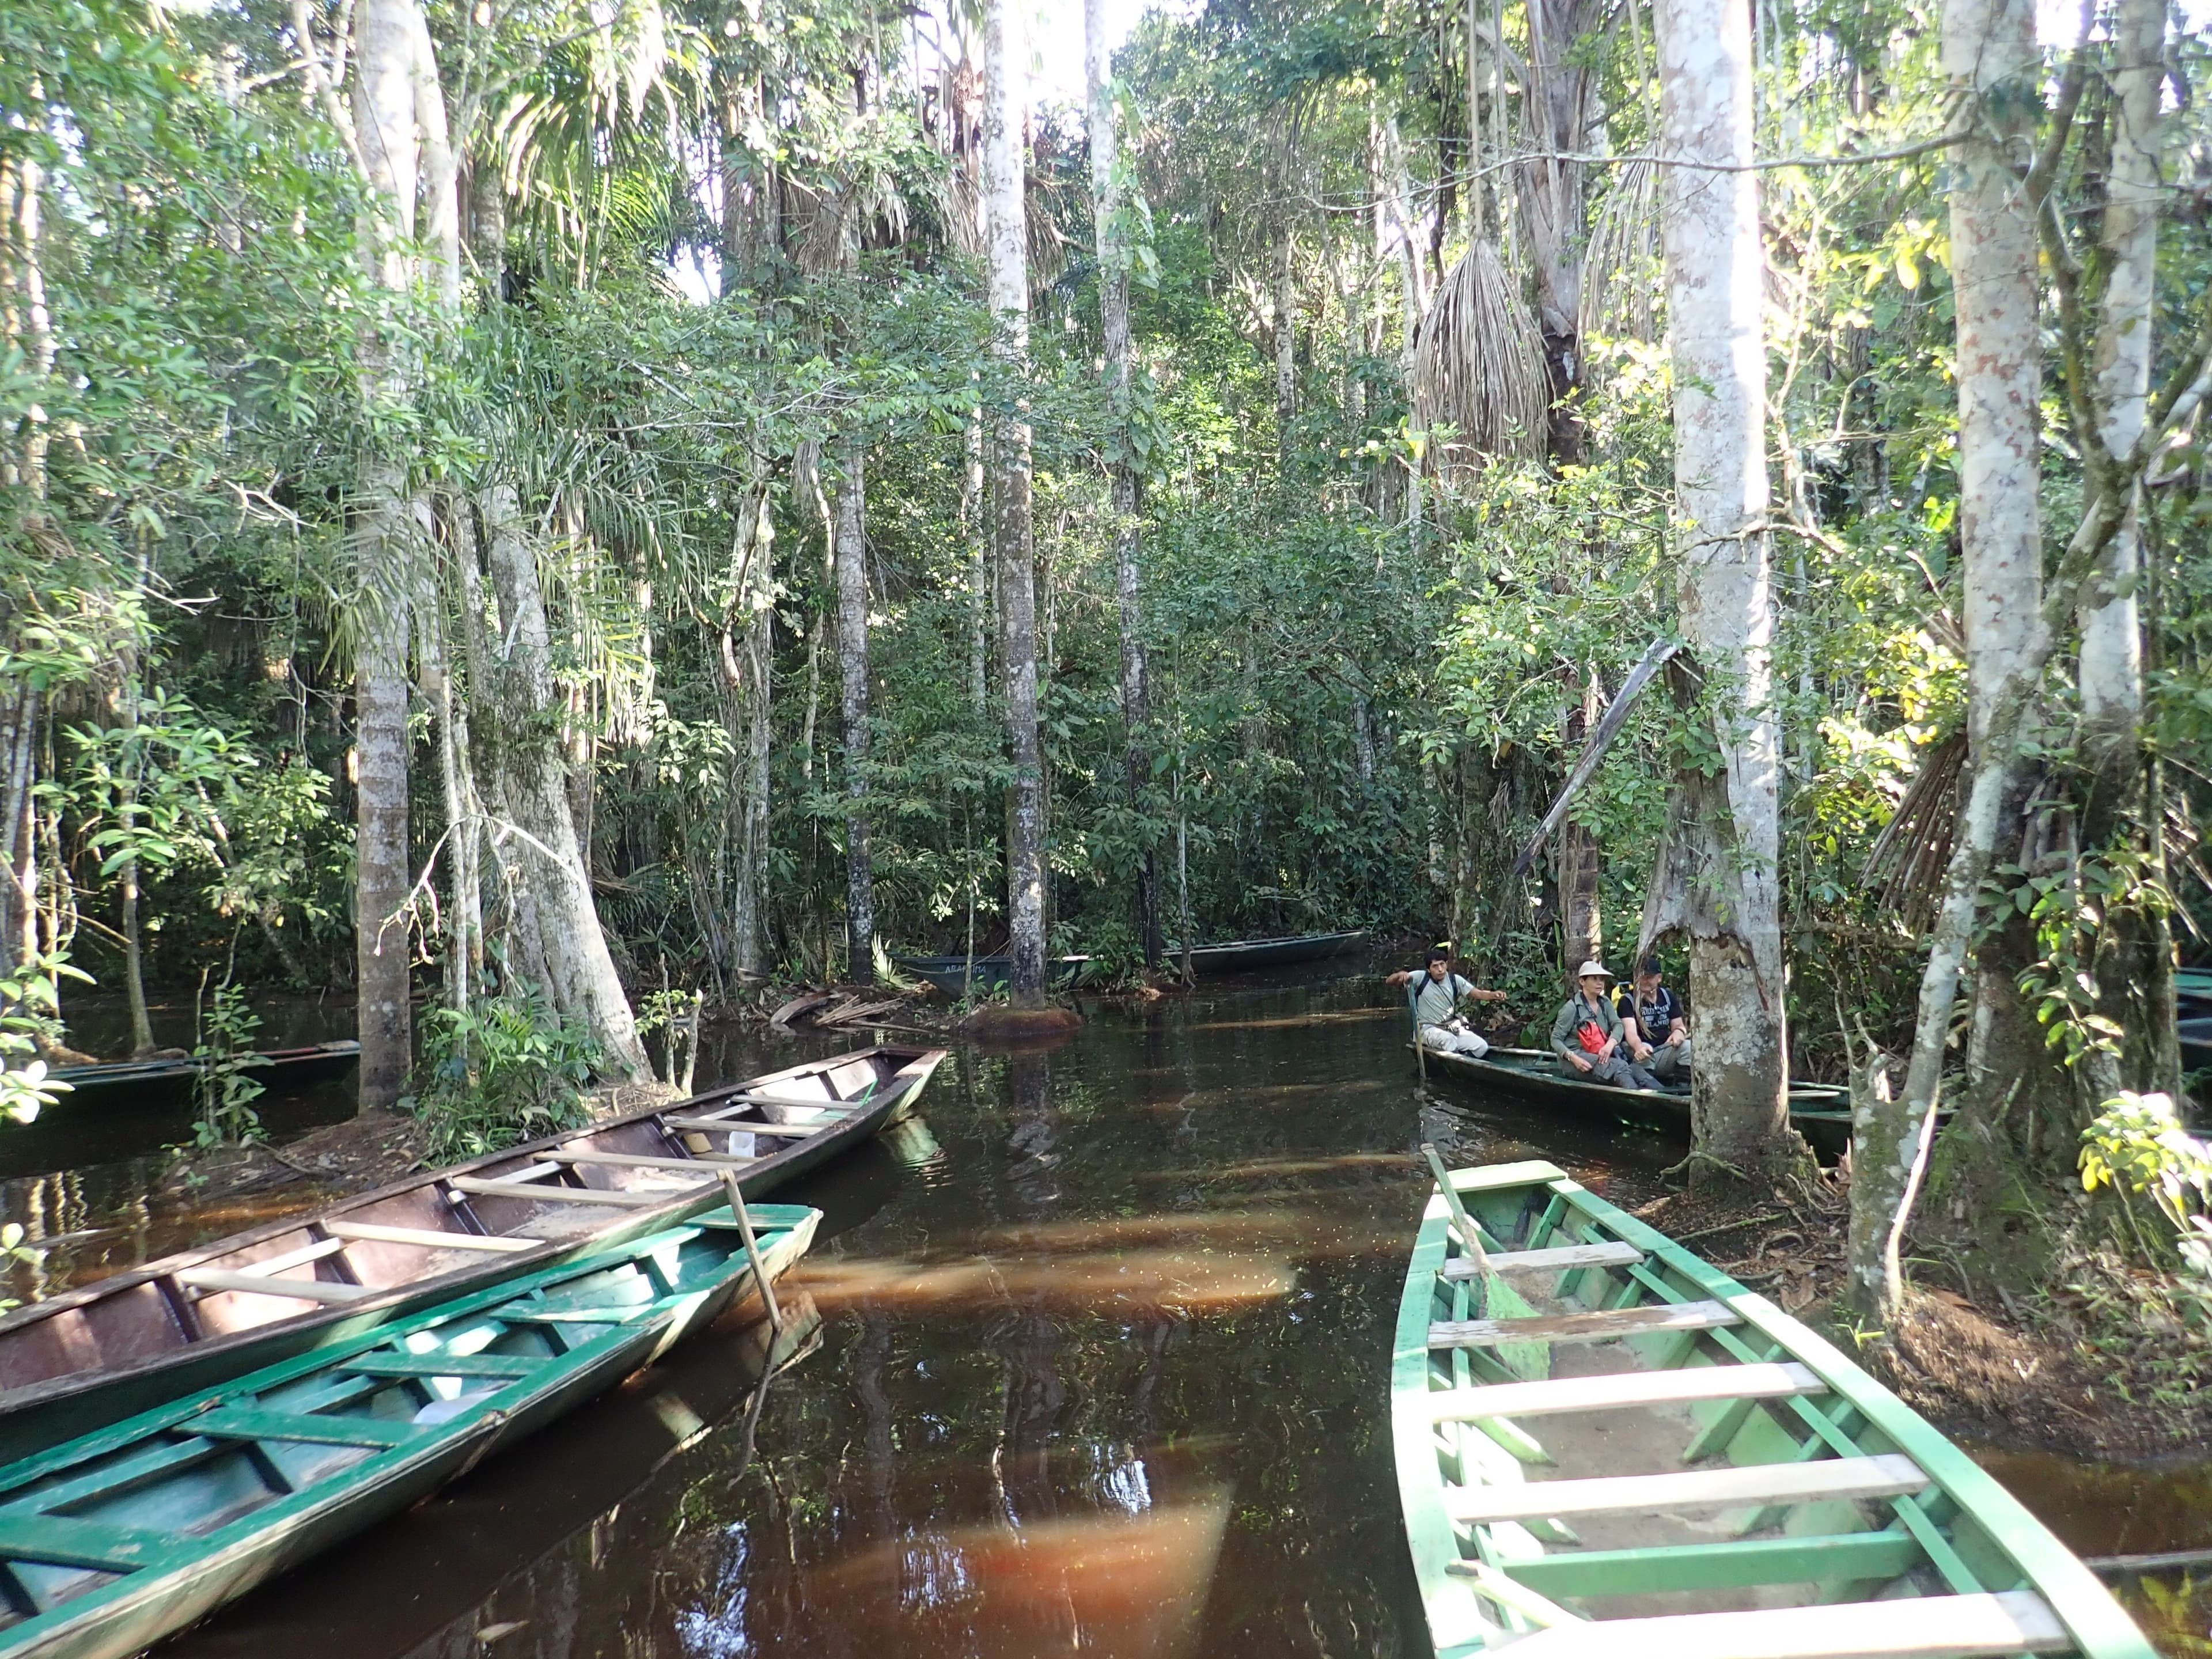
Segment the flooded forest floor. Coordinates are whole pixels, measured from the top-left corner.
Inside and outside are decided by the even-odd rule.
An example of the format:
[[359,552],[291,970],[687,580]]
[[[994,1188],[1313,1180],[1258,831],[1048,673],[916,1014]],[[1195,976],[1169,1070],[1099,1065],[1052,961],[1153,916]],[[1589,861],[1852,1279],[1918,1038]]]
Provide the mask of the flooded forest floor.
[[[760,1385],[757,1339],[715,1333],[351,1547],[291,1573],[166,1650],[166,1659],[228,1659],[313,1646],[321,1659],[428,1659],[621,1651],[1016,1656],[1085,1649],[1409,1656],[1426,1650],[1398,1517],[1387,1407],[1391,1334],[1409,1245],[1427,1190],[1423,1141],[1456,1165],[1544,1156],[1799,1316],[1821,1321],[1840,1284],[1844,1194],[1834,1180],[1789,1197],[1723,1200],[1682,1190],[1665,1175],[1683,1151],[1657,1133],[1548,1116],[1449,1080],[1418,1082],[1394,995],[1342,970],[1306,984],[1221,985],[1137,1008],[1086,1003],[1087,1027],[1056,1046],[995,1053],[959,1043],[919,1103],[924,1133],[884,1139],[776,1194],[826,1212],[814,1249],[787,1281],[807,1338],[772,1384]],[[2109,1361],[1935,1292],[1894,1345],[1890,1379],[2087,1557],[2212,1547],[2212,1474],[2201,1419],[2127,1409],[2128,1376]],[[289,1121],[272,1150],[188,1163],[117,1154],[0,1180],[6,1217],[34,1221],[41,1253],[9,1293],[43,1295],[389,1178],[420,1156],[404,1121],[348,1119],[342,1099]],[[757,1024],[708,1029],[699,1088],[865,1044],[854,1031],[768,1032]],[[2172,1573],[2116,1584],[2166,1655],[2212,1659],[2212,1596]]]

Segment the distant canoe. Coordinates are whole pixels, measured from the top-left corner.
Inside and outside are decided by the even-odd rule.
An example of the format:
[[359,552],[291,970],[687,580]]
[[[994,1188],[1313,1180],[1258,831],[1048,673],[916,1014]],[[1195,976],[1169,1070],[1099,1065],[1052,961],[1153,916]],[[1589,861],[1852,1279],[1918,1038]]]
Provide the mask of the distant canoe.
[[[1425,1055],[1431,1071],[1461,1079],[1537,1109],[1650,1127],[1686,1143],[1692,1131],[1689,1093],[1620,1088],[1567,1078],[1555,1056],[1546,1051],[1494,1048],[1482,1059],[1430,1050]],[[1838,1085],[1797,1084],[1790,1091],[1790,1120],[1820,1155],[1832,1159],[1842,1158],[1850,1143],[1850,1115],[1848,1091]]]
[[2212,969],[2183,969],[2176,974],[2176,994],[2179,1012],[2185,1019],[2212,1018]]
[[[957,999],[970,988],[988,994],[1004,988],[1011,978],[1011,957],[1005,955],[979,956],[971,959],[963,954],[946,956],[899,956],[893,962],[901,971],[926,980]],[[1079,983],[1087,976],[1093,959],[1085,954],[1050,958],[1047,964],[1048,983],[1060,989]]]
[[[1194,975],[1219,975],[1319,960],[1354,950],[1368,937],[1364,930],[1232,941],[1195,946],[1190,953]],[[1002,988],[1010,977],[1010,958],[1003,954],[974,957],[971,977],[969,959],[963,955],[897,957],[894,962],[902,970],[925,979],[957,997],[970,984],[987,993]],[[1054,957],[1048,964],[1048,982],[1061,987],[1082,983],[1091,974],[1095,958],[1085,955]],[[1182,957],[1180,946],[1168,945],[1163,951],[1163,968],[1179,971]]]
[[[56,1067],[51,1075],[71,1086],[52,1110],[96,1102],[104,1108],[113,1103],[136,1107],[167,1107],[189,1097],[204,1063],[190,1058],[167,1058]],[[358,1042],[343,1039],[306,1047],[258,1053],[245,1074],[272,1094],[343,1079],[356,1069],[361,1049]]]
[[0,1458],[20,1456],[281,1359],[351,1337],[415,1310],[666,1228],[720,1202],[723,1171],[733,1169],[749,1200],[869,1139],[890,1120],[912,1106],[946,1051],[879,1047],[812,1061],[427,1173],[148,1264],[0,1316]]
[[[1190,952],[1193,975],[1218,975],[1248,971],[1328,958],[1357,949],[1369,937],[1364,930],[1285,936],[1196,945]],[[1164,952],[1164,960],[1179,965],[1182,957],[1180,947],[1170,945]]]
[[[125,1659],[283,1571],[457,1479],[487,1456],[606,1390],[755,1291],[746,1235],[726,1207],[611,1251],[450,1301],[344,1344],[270,1367],[0,1468],[0,1577],[9,1591],[0,1617],[0,1659]],[[772,1279],[806,1250],[821,1212],[780,1204],[752,1211],[763,1271]]]

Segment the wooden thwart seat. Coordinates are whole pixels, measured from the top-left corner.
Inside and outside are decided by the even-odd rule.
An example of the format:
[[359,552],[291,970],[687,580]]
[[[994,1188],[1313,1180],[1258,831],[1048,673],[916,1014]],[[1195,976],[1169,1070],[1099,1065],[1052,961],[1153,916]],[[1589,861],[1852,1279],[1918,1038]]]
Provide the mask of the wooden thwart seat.
[[[1607,1242],[1533,1250],[1490,1254],[1487,1264],[1492,1270],[1506,1274],[1539,1274],[1583,1268],[1638,1265],[1644,1260],[1644,1252],[1624,1242]],[[1481,1268],[1470,1258],[1457,1258],[1444,1263],[1441,1276],[1449,1280],[1479,1279]]]
[[175,1276],[178,1282],[207,1295],[229,1292],[286,1298],[325,1304],[349,1304],[378,1293],[374,1287],[320,1280],[292,1279],[273,1274],[194,1268],[179,1271]]
[[1791,1397],[1822,1392],[1826,1385],[1809,1368],[1794,1362],[1700,1366],[1680,1370],[1613,1373],[1439,1390],[1429,1398],[1436,1421],[1467,1421],[1711,1401]]
[[413,1424],[390,1419],[331,1415],[244,1407],[219,1407],[191,1419],[185,1426],[192,1434],[213,1437],[390,1448],[413,1437],[418,1431]]
[[638,1208],[657,1206],[708,1182],[652,1193],[617,1191],[454,1176],[446,1183],[455,1191],[466,1194],[513,1198],[529,1201],[593,1204]]
[[1445,1488],[1445,1510],[1453,1520],[1469,1522],[1516,1521],[1583,1514],[1659,1512],[1899,1496],[1920,1492],[1930,1482],[1911,1458],[1899,1454],[1883,1455],[1661,1474],[1548,1480],[1506,1485]]
[[554,1155],[563,1164],[580,1165],[633,1168],[670,1170],[696,1170],[702,1164],[717,1167],[747,1165],[760,1160],[752,1158],[731,1154],[702,1153],[688,1157],[635,1155],[592,1152],[574,1152],[564,1151]]
[[1541,1316],[1433,1322],[1430,1328],[1429,1347],[1489,1347],[1528,1340],[1568,1343],[1596,1342],[1642,1334],[1729,1327],[1742,1322],[1740,1314],[1716,1300]]
[[1947,1595],[1770,1609],[1562,1624],[1522,1637],[1509,1644],[1517,1659],[1971,1659],[1974,1656],[2072,1650],[2074,1641],[2049,1604],[2032,1590]]
[[473,1234],[369,1223],[332,1220],[322,1224],[325,1231],[337,1240],[375,1242],[485,1253],[512,1253],[542,1248],[545,1240]]
[[544,1358],[495,1354],[454,1354],[435,1351],[422,1353],[374,1352],[345,1361],[341,1369],[356,1375],[398,1377],[476,1377],[511,1378],[526,1376],[549,1362]]
[[827,1121],[806,1125],[776,1124],[732,1119],[717,1119],[685,1116],[669,1116],[662,1120],[665,1126],[672,1129],[708,1133],[738,1132],[793,1138],[804,1138],[817,1133],[830,1126]]

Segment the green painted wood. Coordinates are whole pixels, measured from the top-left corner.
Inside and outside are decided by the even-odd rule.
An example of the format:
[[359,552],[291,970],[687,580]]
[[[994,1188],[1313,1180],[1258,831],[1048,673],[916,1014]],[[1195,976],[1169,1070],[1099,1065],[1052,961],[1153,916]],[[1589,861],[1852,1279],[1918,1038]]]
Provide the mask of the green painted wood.
[[188,1465],[222,1449],[220,1443],[211,1439],[193,1437],[158,1443],[143,1454],[106,1465],[93,1474],[41,1487],[36,1493],[0,1510],[0,1518],[32,1515],[88,1500]]
[[119,1574],[133,1572],[165,1557],[175,1541],[167,1535],[125,1526],[92,1522],[44,1514],[35,1516],[0,1516],[0,1556],[12,1561],[88,1568]]
[[221,1438],[390,1448],[404,1444],[420,1431],[409,1421],[356,1415],[299,1413],[238,1407],[216,1407],[193,1419],[193,1426],[199,1434]]
[[1683,1546],[1599,1551],[1503,1562],[1501,1566],[1514,1578],[1549,1596],[1578,1598],[1735,1588],[1790,1583],[1847,1583],[1893,1578],[1914,1568],[1923,1559],[1916,1540],[1901,1533],[1881,1531]]
[[[2092,1574],[1964,1454],[1822,1338],[1660,1233],[1561,1176],[1530,1174],[1527,1164],[1452,1173],[1455,1191],[1484,1194],[1483,1212],[1529,1247],[1536,1226],[1559,1243],[1622,1243],[1644,1252],[1645,1260],[1620,1271],[1581,1270],[1559,1282],[1597,1310],[1721,1303],[1740,1323],[1628,1339],[1650,1365],[1786,1358],[1810,1370],[1826,1392],[1727,1407],[1696,1436],[1699,1452],[1723,1454],[1738,1465],[1894,1455],[1910,1458],[1930,1480],[1922,1493],[1881,1498],[1898,1519],[1881,1532],[1855,1532],[1859,1511],[1847,1502],[1810,1502],[1787,1511],[1802,1535],[1577,1554],[1540,1554],[1535,1528],[1509,1521],[1478,1522],[1456,1534],[1434,1511],[1452,1507],[1444,1480],[1453,1472],[1496,1489],[1525,1479],[1507,1449],[1468,1433],[1439,1434],[1431,1401],[1436,1392],[1470,1384],[1470,1350],[1413,1364],[1407,1347],[1416,1329],[1457,1310],[1437,1301],[1437,1274],[1451,1254],[1441,1213],[1425,1218],[1401,1306],[1393,1378],[1393,1424],[1408,1537],[1438,1654],[1472,1654],[1521,1635],[1525,1621],[1478,1599],[1462,1579],[1458,1601],[1449,1593],[1455,1565],[1480,1559],[1545,1595],[1568,1597],[1810,1582],[1836,1598],[1838,1621],[1881,1615],[1910,1631],[1906,1604],[1860,1599],[1908,1571],[1933,1569],[1953,1594],[1929,1606],[2047,1601],[2057,1622],[2036,1638],[2036,1650],[2072,1650],[2081,1659],[2152,1659],[2150,1646]],[[1693,1644],[1694,1619],[1665,1621]],[[1601,1645],[1612,1643],[1602,1624],[1579,1627]],[[1503,1516],[1529,1505],[1509,1500],[1490,1505]]]
[[509,1378],[526,1376],[544,1364],[544,1358],[483,1353],[459,1355],[434,1351],[423,1353],[378,1352],[346,1361],[342,1368],[353,1374],[398,1378],[430,1377],[476,1377]]
[[[433,1309],[329,1352],[303,1356],[0,1469],[0,1491],[19,1500],[0,1512],[0,1559],[99,1567],[116,1577],[62,1586],[64,1598],[0,1631],[1,1659],[123,1659],[252,1588],[283,1566],[419,1499],[501,1444],[615,1382],[678,1336],[708,1322],[750,1281],[744,1249],[730,1234],[680,1226],[617,1251],[538,1273]],[[422,1424],[315,1413],[308,1402],[356,1403],[364,1393],[393,1389],[392,1378],[346,1375],[347,1364],[426,1334],[449,1340],[502,1323],[507,1304],[589,1285],[651,1253],[673,1264],[677,1288],[645,1307],[622,1310],[629,1323],[597,1329],[562,1352],[549,1352],[532,1372],[471,1397],[452,1418]],[[818,1213],[793,1206],[755,1206],[766,1270],[781,1273],[811,1243]],[[264,1502],[240,1512],[241,1461],[260,1467],[304,1443],[362,1444],[361,1458],[292,1458]],[[30,1512],[27,1510],[67,1482],[102,1483],[103,1521]],[[197,1449],[232,1435],[255,1437],[161,1469],[160,1452],[187,1437]],[[131,1525],[133,1513],[162,1524]]]

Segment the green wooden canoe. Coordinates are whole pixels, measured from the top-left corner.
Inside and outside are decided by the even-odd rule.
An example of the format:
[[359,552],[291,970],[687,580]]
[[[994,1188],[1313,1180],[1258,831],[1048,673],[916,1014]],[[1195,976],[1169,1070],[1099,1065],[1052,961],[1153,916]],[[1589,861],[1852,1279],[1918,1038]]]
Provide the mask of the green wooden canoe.
[[[2090,1571],[1963,1452],[1830,1344],[1779,1309],[1540,1161],[1453,1171],[1451,1195],[1434,1191],[1414,1248],[1395,1339],[1393,1437],[1407,1537],[1437,1659],[1510,1645],[1516,1659],[1828,1659],[2058,1653],[2089,1659],[2153,1659],[2153,1649]],[[1489,1271],[1462,1243],[1455,1207],[1478,1232]]]
[[[1456,1078],[1545,1110],[1569,1112],[1601,1121],[1632,1123],[1686,1142],[1692,1132],[1691,1098],[1687,1090],[1636,1090],[1584,1081],[1566,1076],[1556,1057],[1547,1051],[1494,1048],[1482,1058],[1428,1050],[1424,1056],[1430,1075]],[[1848,1091],[1838,1085],[1798,1083],[1791,1085],[1789,1097],[1790,1120],[1817,1152],[1832,1160],[1841,1158],[1850,1148],[1850,1117]]]
[[654,1233],[721,1202],[721,1173],[734,1169],[749,1200],[862,1144],[913,1107],[946,1051],[880,1046],[811,1061],[434,1171],[412,1174],[392,1184],[134,1268],[0,1316],[0,1462],[27,1455],[299,1353],[353,1337],[408,1313]]
[[[489,1455],[610,1387],[726,1310],[753,1282],[740,1228],[726,1207],[606,1253],[520,1279],[383,1327],[372,1335],[288,1361],[0,1469],[0,1656],[11,1659],[119,1659],[169,1635],[307,1557],[419,1499]],[[810,1245],[820,1212],[796,1206],[750,1206],[765,1271],[774,1278]]]

